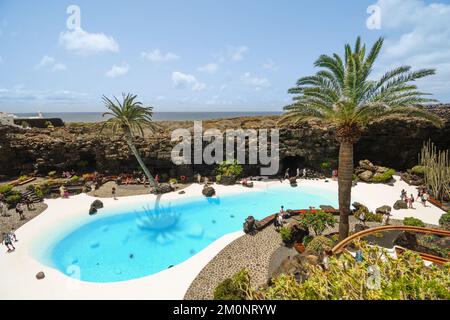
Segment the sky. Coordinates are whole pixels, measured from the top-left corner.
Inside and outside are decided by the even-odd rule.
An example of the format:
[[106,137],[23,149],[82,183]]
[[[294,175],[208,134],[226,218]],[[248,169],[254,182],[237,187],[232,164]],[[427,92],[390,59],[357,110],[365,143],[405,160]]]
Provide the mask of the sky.
[[321,54],[343,53],[345,43],[353,43],[358,35],[370,46],[380,36],[385,37],[385,45],[373,72],[375,78],[392,67],[406,64],[416,68],[437,68],[437,75],[419,81],[420,90],[432,93],[440,102],[450,102],[450,0],[433,1],[415,0],[370,0],[346,1],[324,0],[313,1],[293,0],[276,1],[272,0],[192,0],[188,1],[98,0],[0,0],[0,112],[96,112],[105,110],[101,99],[102,95],[120,96],[123,91],[137,94],[140,100],[160,111],[279,111],[293,99],[286,91],[294,85],[298,78],[315,73],[314,62]]

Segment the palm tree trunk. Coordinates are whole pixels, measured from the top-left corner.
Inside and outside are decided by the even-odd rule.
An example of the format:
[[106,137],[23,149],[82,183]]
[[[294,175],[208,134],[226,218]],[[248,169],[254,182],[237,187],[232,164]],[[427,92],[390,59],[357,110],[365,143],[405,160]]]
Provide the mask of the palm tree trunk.
[[339,198],[340,221],[339,226],[339,235],[340,241],[348,237],[349,231],[349,219],[350,211],[351,193],[353,174],[354,167],[353,160],[353,143],[345,141],[340,142],[339,161],[339,167],[338,178],[339,192],[338,190]]
[[149,180],[150,184],[154,189],[155,193],[157,190],[157,185],[153,177],[142,159],[137,149],[133,143],[132,139],[132,135],[131,132],[126,131],[125,134],[125,139],[131,151],[137,160],[140,166]]

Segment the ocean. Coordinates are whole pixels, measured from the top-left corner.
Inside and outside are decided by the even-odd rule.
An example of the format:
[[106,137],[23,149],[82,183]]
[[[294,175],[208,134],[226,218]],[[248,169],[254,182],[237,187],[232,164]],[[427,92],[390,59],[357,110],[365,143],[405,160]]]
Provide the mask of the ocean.
[[[211,120],[216,119],[249,116],[262,116],[279,115],[283,112],[271,111],[273,112],[248,112],[242,111],[244,112],[155,112],[152,118],[156,121],[166,121]],[[48,118],[61,118],[63,121],[68,123],[73,122],[99,122],[104,121],[108,117],[103,117],[101,112],[91,112],[69,113],[59,112],[57,113],[42,113],[43,117]],[[38,113],[15,113],[16,116],[21,117],[36,117]]]

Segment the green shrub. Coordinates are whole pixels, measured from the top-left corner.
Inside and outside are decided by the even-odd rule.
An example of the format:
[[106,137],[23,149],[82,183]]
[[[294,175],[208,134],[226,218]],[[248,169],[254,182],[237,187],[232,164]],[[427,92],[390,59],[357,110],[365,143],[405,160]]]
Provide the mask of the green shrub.
[[80,179],[80,177],[76,175],[75,175],[70,178],[70,182],[75,183],[79,181]]
[[[353,256],[346,251],[342,255],[329,257],[327,271],[320,266],[308,265],[308,278],[303,282],[298,282],[294,275],[284,275],[272,280],[271,285],[254,290],[250,290],[246,295],[248,299],[269,300],[450,300],[450,264],[439,266],[426,266],[420,256],[410,251],[396,257],[386,254],[385,250],[377,246],[369,246],[361,242],[356,243],[361,249],[364,258],[364,262],[356,262]],[[370,266],[376,266],[379,277],[374,277],[368,271]],[[382,281],[370,281],[378,279]]]
[[22,182],[28,179],[28,176],[24,175],[23,175],[19,177],[18,181],[21,182]]
[[216,182],[219,183],[221,182],[222,176],[221,175],[217,175],[216,178]]
[[12,186],[8,184],[3,184],[5,185],[0,185],[0,194],[5,195],[9,194],[12,190],[13,188]]
[[177,184],[178,183],[177,179],[173,178],[172,177],[169,181],[170,184]]
[[327,227],[331,227],[331,228],[335,226],[336,221],[334,217],[331,213],[327,213],[323,211],[314,212],[309,211],[299,216],[299,221],[301,224],[309,229],[312,229],[316,235],[321,235]]
[[292,241],[292,234],[291,229],[286,227],[282,227],[281,229],[280,227],[280,233],[282,240],[285,244],[290,244]]
[[326,250],[331,250],[334,244],[332,240],[324,236],[319,236],[315,237],[310,241],[306,247],[306,251],[313,254],[318,255],[322,253]]
[[366,221],[369,222],[376,222],[381,223],[383,218],[383,215],[380,213],[374,213],[370,212],[366,214]]
[[235,161],[225,161],[219,164],[219,166],[216,170],[218,175],[227,176],[236,176],[236,177],[240,176],[243,170],[243,166],[238,163],[237,160],[233,160]]
[[247,269],[243,269],[235,274],[230,278],[226,279],[217,286],[214,291],[214,300],[245,300],[246,296],[245,292],[250,288],[250,277]]
[[389,169],[389,170],[383,173],[378,173],[373,176],[372,181],[372,182],[377,183],[383,183],[388,181],[392,179],[393,175],[397,172],[393,169]]
[[424,166],[418,165],[416,166],[411,169],[411,173],[414,174],[419,175],[423,175],[421,176],[425,175],[426,167]]
[[48,174],[48,176],[52,178],[56,176],[57,172],[55,171],[50,171]]
[[450,210],[449,212],[442,215],[439,220],[439,225],[446,230],[450,230]]
[[329,170],[331,167],[331,162],[329,161],[325,161],[320,164],[322,165],[320,165],[323,170]]
[[303,238],[303,242],[302,242],[305,247],[314,239],[314,237],[310,235],[308,235]]
[[18,204],[17,203],[21,202],[22,198],[23,197],[19,194],[13,194],[6,197],[5,202],[11,207],[12,207]]
[[421,227],[425,227],[425,225],[423,221],[419,219],[412,217],[406,217],[405,219],[404,217],[403,224],[406,226],[412,226]]

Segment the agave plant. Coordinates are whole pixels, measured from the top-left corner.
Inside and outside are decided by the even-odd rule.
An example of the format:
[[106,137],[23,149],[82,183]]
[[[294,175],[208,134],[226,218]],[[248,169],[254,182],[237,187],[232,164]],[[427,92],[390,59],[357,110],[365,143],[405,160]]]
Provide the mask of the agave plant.
[[435,74],[435,69],[424,69],[416,71],[412,71],[410,66],[402,66],[387,72],[379,80],[372,80],[370,76],[375,62],[382,48],[383,38],[378,39],[370,50],[366,50],[366,46],[361,43],[359,36],[353,49],[348,43],[345,47],[345,55],[342,59],[338,54],[320,56],[315,63],[315,67],[322,68],[315,75],[304,77],[297,81],[297,85],[287,92],[295,95],[293,104],[285,107],[286,112],[281,121],[297,124],[302,121],[313,119],[317,119],[336,125],[336,139],[340,143],[339,160],[339,174],[338,178],[340,219],[339,233],[341,239],[348,237],[352,179],[354,167],[353,160],[353,146],[359,139],[364,129],[370,122],[389,115],[401,115],[426,119],[438,126],[442,125],[441,119],[423,110],[422,105],[436,101],[427,97],[428,94],[419,91],[413,81]]

